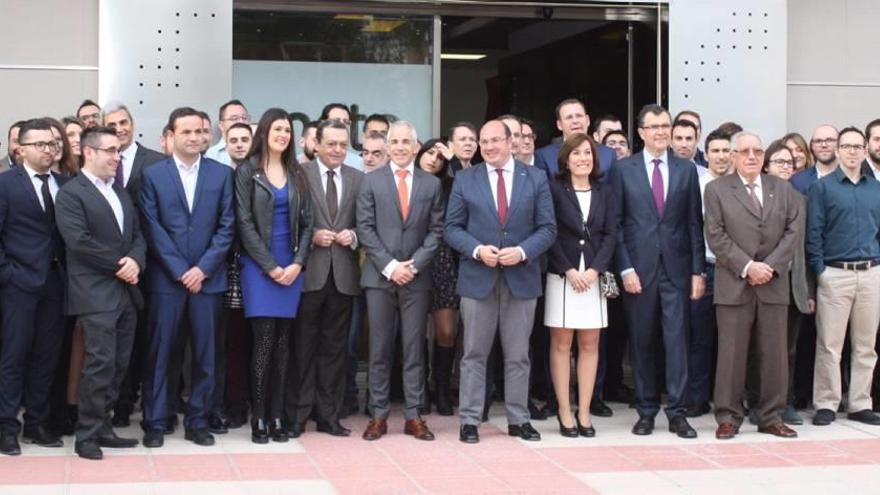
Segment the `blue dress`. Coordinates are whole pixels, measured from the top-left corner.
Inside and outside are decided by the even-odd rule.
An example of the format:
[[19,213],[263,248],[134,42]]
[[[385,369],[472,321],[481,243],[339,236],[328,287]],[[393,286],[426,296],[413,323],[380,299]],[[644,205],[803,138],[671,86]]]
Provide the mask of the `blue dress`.
[[[242,252],[240,259],[241,263],[241,287],[246,318],[261,317],[294,318],[299,306],[304,276],[300,274],[291,286],[284,286],[272,280],[251,257]],[[290,250],[291,240],[289,213],[288,185],[277,189],[273,184],[274,204],[270,251],[280,267],[285,267],[293,263],[294,253]]]

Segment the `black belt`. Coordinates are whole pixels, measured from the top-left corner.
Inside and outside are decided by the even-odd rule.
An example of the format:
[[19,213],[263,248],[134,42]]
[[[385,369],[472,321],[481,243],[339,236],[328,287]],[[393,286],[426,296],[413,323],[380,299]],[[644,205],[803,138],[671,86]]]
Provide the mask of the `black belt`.
[[875,259],[873,260],[851,261],[838,261],[826,262],[826,266],[847,270],[861,271],[865,271],[875,266],[880,265],[880,260]]

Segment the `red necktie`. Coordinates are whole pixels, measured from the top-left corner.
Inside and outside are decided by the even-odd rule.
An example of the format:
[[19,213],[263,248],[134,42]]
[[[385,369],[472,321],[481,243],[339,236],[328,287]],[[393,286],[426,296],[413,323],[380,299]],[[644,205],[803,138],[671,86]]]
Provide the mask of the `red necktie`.
[[508,201],[503,173],[503,169],[499,168],[495,170],[498,175],[498,179],[496,185],[497,209],[499,221],[502,225],[506,224],[508,213]]

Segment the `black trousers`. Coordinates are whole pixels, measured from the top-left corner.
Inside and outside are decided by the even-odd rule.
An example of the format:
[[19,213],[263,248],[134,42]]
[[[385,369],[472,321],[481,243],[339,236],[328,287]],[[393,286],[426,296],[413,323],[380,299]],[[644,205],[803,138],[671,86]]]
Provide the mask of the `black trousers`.
[[126,291],[118,307],[112,311],[79,315],[78,323],[83,327],[85,342],[85,360],[78,393],[79,413],[75,439],[79,442],[91,439],[99,434],[112,432],[110,424],[110,414],[115,404],[130,361],[137,323],[137,312]]
[[0,430],[16,434],[19,430],[18,413],[21,406],[25,408],[24,418],[25,430],[43,425],[49,416],[49,398],[52,381],[61,350],[64,330],[63,305],[63,287],[62,278],[59,271],[53,269],[45,286],[38,292],[25,292],[11,286],[0,288],[0,310],[2,317],[0,328],[0,338],[4,342],[0,356]]
[[314,410],[314,418],[319,422],[335,423],[338,418],[345,390],[345,361],[354,297],[340,293],[336,287],[331,270],[326,283],[321,290],[303,293],[297,320],[297,327],[293,336],[293,361],[287,386],[286,415],[293,424],[304,424]]

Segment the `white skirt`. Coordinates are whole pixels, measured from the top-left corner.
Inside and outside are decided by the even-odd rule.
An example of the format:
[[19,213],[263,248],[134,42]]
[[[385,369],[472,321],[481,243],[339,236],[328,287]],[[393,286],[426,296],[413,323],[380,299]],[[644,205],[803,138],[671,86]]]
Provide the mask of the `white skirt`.
[[[548,327],[575,329],[589,329],[606,328],[608,324],[607,304],[606,299],[600,292],[598,278],[588,290],[582,293],[575,292],[568,282],[566,277],[548,272],[546,281],[544,325]],[[584,271],[583,259],[581,259],[579,270]]]

